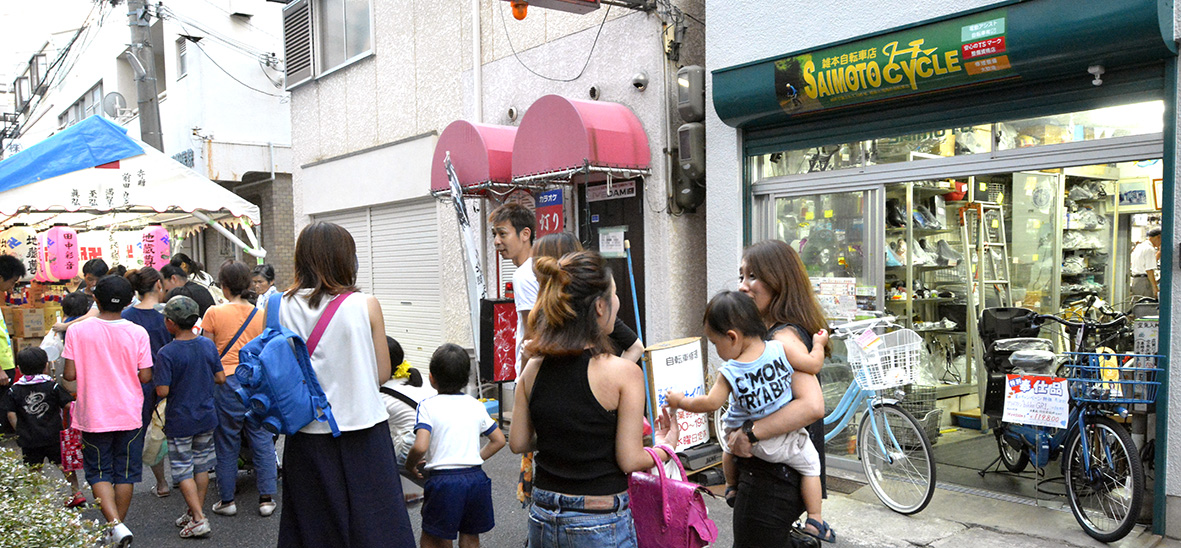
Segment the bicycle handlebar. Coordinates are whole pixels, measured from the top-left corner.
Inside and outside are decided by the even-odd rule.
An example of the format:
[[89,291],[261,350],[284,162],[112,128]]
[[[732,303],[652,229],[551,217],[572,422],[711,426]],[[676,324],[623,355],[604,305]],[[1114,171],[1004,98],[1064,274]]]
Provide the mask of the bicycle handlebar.
[[1113,327],[1126,322],[1127,318],[1126,314],[1120,313],[1114,313],[1115,319],[1109,322],[1102,323],[1094,321],[1089,321],[1085,319],[1083,321],[1075,322],[1071,321],[1052,315],[1037,315],[1038,320],[1050,320],[1068,327],[1078,329],[1088,325],[1094,328],[1103,329]]

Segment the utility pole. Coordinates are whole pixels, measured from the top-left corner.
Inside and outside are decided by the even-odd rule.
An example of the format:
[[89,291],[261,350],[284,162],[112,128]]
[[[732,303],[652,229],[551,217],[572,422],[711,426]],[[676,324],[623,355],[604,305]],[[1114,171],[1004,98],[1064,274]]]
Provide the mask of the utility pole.
[[128,59],[136,75],[138,103],[138,111],[141,135],[141,140],[163,153],[162,135],[157,94],[156,75],[149,17],[144,0],[127,0],[129,23],[131,34],[131,48]]

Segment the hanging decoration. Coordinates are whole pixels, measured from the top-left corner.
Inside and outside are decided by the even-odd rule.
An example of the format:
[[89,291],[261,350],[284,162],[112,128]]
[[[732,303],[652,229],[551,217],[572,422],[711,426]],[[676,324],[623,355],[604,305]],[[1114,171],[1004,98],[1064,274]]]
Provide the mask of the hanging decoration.
[[49,269],[47,239],[48,231],[37,233],[37,250],[36,254],[37,260],[37,272],[32,281],[46,283],[51,283],[59,281],[57,278],[53,277]]
[[0,233],[0,252],[18,257],[25,264],[26,274],[20,281],[24,282],[32,281],[37,272],[37,240],[35,231],[23,224],[16,224]]
[[77,232],[72,228],[61,224],[52,226],[46,233],[46,260],[50,276],[58,280],[71,280],[78,274],[79,250]]
[[142,232],[142,257],[144,266],[158,269],[169,263],[171,257],[169,232],[161,225],[150,225]]

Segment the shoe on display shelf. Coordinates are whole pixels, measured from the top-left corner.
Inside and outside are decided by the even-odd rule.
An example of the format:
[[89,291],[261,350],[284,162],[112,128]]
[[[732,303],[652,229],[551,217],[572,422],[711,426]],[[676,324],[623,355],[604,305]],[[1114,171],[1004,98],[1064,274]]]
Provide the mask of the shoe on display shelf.
[[904,266],[904,262],[903,264],[898,257],[888,245],[885,250],[886,256],[886,267],[899,267]]
[[887,226],[891,228],[903,228],[906,224],[906,217],[903,209],[897,198],[889,198],[886,203],[886,218]]
[[924,219],[926,228],[940,230],[945,228],[944,224],[938,220],[937,216],[924,206],[920,205],[916,207],[916,212],[920,214]]
[[942,262],[942,264],[957,264],[963,260],[963,255],[957,251],[945,240],[940,240],[937,245],[937,255]]

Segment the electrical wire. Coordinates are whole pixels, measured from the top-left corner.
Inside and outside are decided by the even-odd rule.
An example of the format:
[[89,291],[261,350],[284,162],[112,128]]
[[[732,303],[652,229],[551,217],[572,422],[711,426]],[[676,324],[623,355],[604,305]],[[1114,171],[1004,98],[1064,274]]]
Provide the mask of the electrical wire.
[[209,26],[191,17],[178,12],[170,7],[161,5],[157,11],[157,16],[163,19],[171,18],[185,28],[187,33],[194,34],[187,28],[191,27],[201,32],[201,34],[226,45],[240,53],[258,59],[268,59],[276,57],[273,52],[268,52],[224,35],[219,32],[211,30]]
[[509,45],[515,59],[529,72],[536,76],[545,80],[557,82],[572,82],[577,80],[582,77],[586,70],[593,55],[595,47],[607,20],[611,9],[609,4],[590,49],[586,60],[582,68],[576,76],[567,79],[551,77],[540,74],[531,68],[520,58],[518,53],[512,43],[508,30],[507,23],[504,13],[503,1],[499,11],[508,44]]
[[277,98],[286,99],[287,95],[276,94],[256,88],[244,82],[236,77],[219,64],[204,48],[199,42],[193,41],[189,41],[194,45],[221,71],[237,83],[255,92]]

